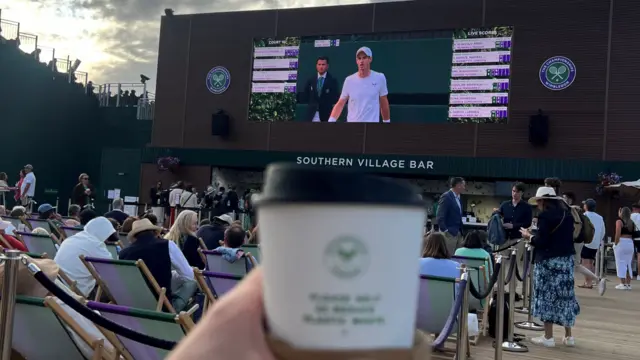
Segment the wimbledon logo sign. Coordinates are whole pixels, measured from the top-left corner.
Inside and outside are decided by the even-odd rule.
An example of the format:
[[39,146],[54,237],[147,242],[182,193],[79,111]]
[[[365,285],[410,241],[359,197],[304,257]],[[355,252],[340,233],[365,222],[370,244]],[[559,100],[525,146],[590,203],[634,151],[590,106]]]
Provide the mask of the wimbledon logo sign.
[[576,66],[571,60],[563,56],[556,56],[546,60],[542,65],[539,72],[539,77],[542,84],[547,88],[554,91],[564,90],[565,89],[572,85],[576,77]]
[[214,94],[218,95],[223,93],[229,88],[231,79],[229,71],[224,67],[220,66],[216,66],[209,71],[206,78],[206,85],[209,91]]

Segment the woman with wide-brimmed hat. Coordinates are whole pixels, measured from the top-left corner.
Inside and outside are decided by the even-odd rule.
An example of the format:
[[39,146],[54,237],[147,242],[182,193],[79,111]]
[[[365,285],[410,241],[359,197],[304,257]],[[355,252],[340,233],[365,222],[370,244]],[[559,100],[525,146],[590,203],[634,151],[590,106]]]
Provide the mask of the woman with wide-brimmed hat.
[[561,197],[557,196],[554,188],[545,186],[537,189],[536,196],[529,200],[531,204],[536,204],[540,212],[538,216],[537,231],[534,236],[528,229],[520,229],[523,238],[530,239],[534,249],[534,258],[532,312],[534,316],[540,318],[544,323],[545,335],[530,339],[535,344],[551,347],[555,346],[555,341],[553,335],[553,323],[565,327],[563,343],[568,346],[574,346],[575,342],[571,329],[575,324],[576,317],[580,312],[580,307],[575,297],[574,282],[574,248],[573,239],[574,223],[570,208]]

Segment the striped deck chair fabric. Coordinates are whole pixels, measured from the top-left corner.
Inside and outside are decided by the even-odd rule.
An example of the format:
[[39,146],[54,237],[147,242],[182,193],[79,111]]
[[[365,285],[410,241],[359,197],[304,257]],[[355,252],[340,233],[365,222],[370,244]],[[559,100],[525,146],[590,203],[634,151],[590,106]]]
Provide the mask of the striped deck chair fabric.
[[202,251],[202,253],[206,259],[206,264],[207,270],[216,273],[228,274],[233,275],[243,276],[247,274],[247,262],[248,260],[245,256],[239,259],[232,263],[224,259],[222,255],[212,250]]
[[17,232],[18,237],[26,246],[30,253],[34,253],[41,254],[46,253],[48,257],[52,259],[56,256],[58,249],[58,245],[55,241],[51,236],[35,234],[31,233],[23,232]]
[[36,360],[47,359],[86,360],[69,333],[60,320],[49,308],[45,307],[44,300],[45,299],[21,296],[17,296],[13,329],[13,339],[12,346],[17,351],[26,359],[32,359]]
[[83,231],[83,229],[72,227],[63,226],[62,225],[61,230],[64,231],[65,236],[68,237],[72,236],[82,231]]
[[25,218],[26,221],[32,230],[39,227],[43,228],[49,231],[50,231],[50,227],[48,221],[46,220],[34,218]]
[[201,288],[207,295],[209,301],[213,302],[221,297],[235,287],[244,278],[241,276],[204,271],[194,271],[195,276],[198,283]]
[[[102,316],[110,320],[135,331],[154,337],[161,339],[178,342],[182,340],[186,334],[182,324],[184,318],[180,315],[171,314],[145,310],[128,307],[90,301],[86,304],[90,309],[99,311]],[[105,334],[106,338],[111,338],[115,337],[123,346],[133,359],[140,360],[161,360],[166,358],[170,351],[151,347],[112,333]]]
[[94,275],[98,284],[116,304],[140,309],[157,311],[162,309],[162,305],[165,305],[170,312],[174,312],[170,302],[166,298],[160,289],[154,290],[153,285],[158,286],[154,279],[149,277],[142,268],[147,269],[142,260],[136,261],[105,259],[89,257],[81,257],[89,270]]
[[259,265],[261,262],[261,250],[259,246],[250,244],[246,244],[242,246],[241,245],[241,249],[246,252],[249,252],[254,258]]
[[[421,275],[420,280],[419,296],[416,323],[417,328],[427,333],[436,334],[441,332],[445,325],[455,300],[455,291],[457,279],[451,278]],[[458,328],[455,324],[454,331]]]
[[[24,225],[21,219],[20,218],[10,217],[3,217],[1,218],[5,221],[9,221],[17,230],[20,230],[22,228],[21,225]],[[10,235],[12,235],[11,233]]]

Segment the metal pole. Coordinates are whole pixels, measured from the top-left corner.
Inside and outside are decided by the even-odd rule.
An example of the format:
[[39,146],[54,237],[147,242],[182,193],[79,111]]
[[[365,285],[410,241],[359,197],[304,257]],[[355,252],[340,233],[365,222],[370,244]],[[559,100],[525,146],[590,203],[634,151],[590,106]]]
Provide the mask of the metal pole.
[[14,318],[16,290],[18,270],[20,262],[20,252],[16,250],[7,250],[2,258],[5,260],[4,271],[4,284],[2,294],[2,298],[0,301],[0,318],[2,321],[2,329],[0,332],[1,360],[10,360],[12,351],[12,338]]
[[55,206],[56,210],[60,211],[59,210],[59,197],[57,197],[56,200],[56,204]]
[[527,320],[521,322],[517,322],[514,324],[516,328],[534,331],[543,331],[544,329],[543,325],[536,323],[533,319],[532,311],[533,305],[532,301],[533,297],[533,276],[534,270],[533,257],[533,253],[530,260],[531,261],[530,265],[529,276],[528,283],[529,281],[529,304]]
[[[523,298],[522,302],[523,306],[515,308],[515,312],[523,314],[528,314],[529,311],[528,308],[530,306],[529,295],[529,274],[524,274],[522,285]],[[531,251],[531,246],[528,244],[526,244],[525,249],[525,254]],[[523,260],[523,272],[527,265]],[[529,266],[529,272],[531,269]],[[526,259],[526,254],[524,258]]]
[[462,289],[462,302],[458,320],[457,342],[456,347],[456,359],[460,360],[462,359],[466,359],[466,355],[468,351],[467,345],[468,339],[468,319],[469,297],[469,277],[467,268],[462,268],[461,280],[466,281],[466,285],[464,289]]
[[507,269],[503,267],[505,264],[503,256],[499,254],[497,262],[502,264],[498,277],[497,284],[497,294],[496,299],[497,303],[496,312],[496,323],[495,338],[494,345],[495,351],[494,360],[502,360],[503,350],[502,344],[504,336],[503,332],[504,314],[504,302],[505,272]]
[[[520,344],[514,340],[514,324],[515,304],[516,284],[517,278],[515,274],[511,277],[511,281],[509,283],[509,320],[508,337],[507,341],[502,342],[502,347],[504,351],[513,352],[528,352],[528,348],[524,345]],[[511,258],[517,259],[517,249],[518,248],[514,247],[511,252]],[[498,326],[502,326],[502,322],[496,325]],[[517,266],[517,262],[518,261],[514,262],[514,266]]]
[[40,61],[38,53],[38,37],[36,34],[35,39],[35,46],[34,57],[38,62]]
[[120,107],[121,95],[121,88],[122,88],[120,83],[118,83],[117,90],[116,103],[116,107]]

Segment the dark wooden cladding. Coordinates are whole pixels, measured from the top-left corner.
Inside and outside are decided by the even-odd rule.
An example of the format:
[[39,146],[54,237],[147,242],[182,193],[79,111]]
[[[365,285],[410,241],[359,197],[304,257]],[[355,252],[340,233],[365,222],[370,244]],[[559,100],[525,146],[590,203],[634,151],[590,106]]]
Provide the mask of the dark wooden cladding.
[[[640,81],[640,43],[636,40],[640,25],[635,19],[640,10],[640,3],[617,0],[588,1],[576,0],[541,0],[533,2],[506,0],[455,0],[445,1],[417,0],[412,1],[348,6],[208,14],[163,18],[159,54],[157,108],[153,131],[153,146],[168,147],[389,154],[436,155],[492,157],[634,160],[640,152],[640,123],[637,119],[640,109],[635,89]],[[246,120],[251,85],[252,39],[258,37],[339,34],[461,28],[510,24],[515,27],[509,123],[504,125],[412,124],[359,124],[255,123]],[[551,91],[540,85],[539,68],[546,59],[559,55],[569,57],[578,66],[575,84],[562,91]],[[528,142],[528,120],[540,108],[550,115],[551,133],[549,145],[541,149],[533,148]],[[205,85],[206,74],[213,66],[225,66],[231,73],[231,86],[223,95],[210,94]],[[222,108],[233,116],[232,137],[225,141],[211,135],[211,114]],[[609,84],[608,111],[605,101]]]

